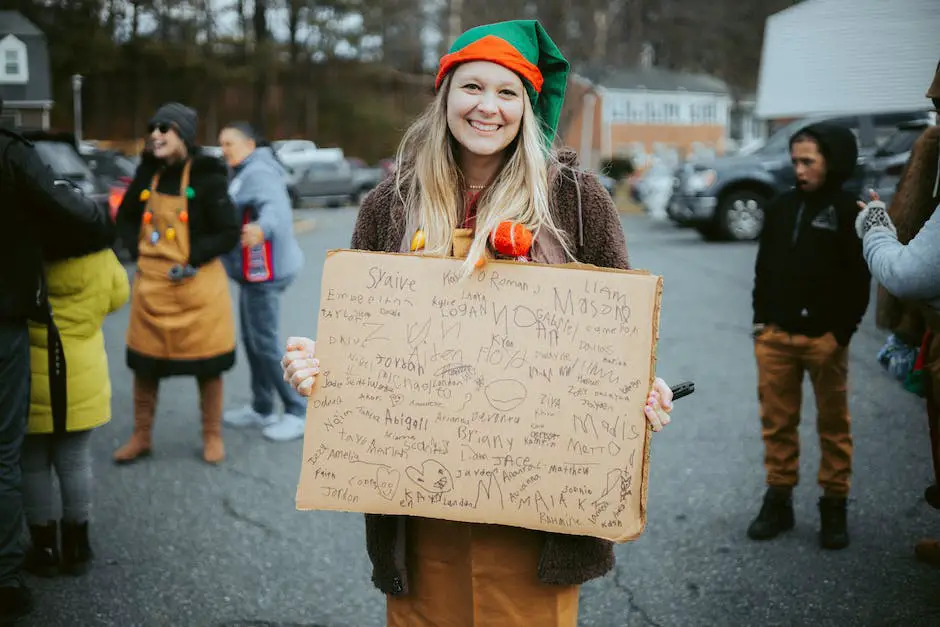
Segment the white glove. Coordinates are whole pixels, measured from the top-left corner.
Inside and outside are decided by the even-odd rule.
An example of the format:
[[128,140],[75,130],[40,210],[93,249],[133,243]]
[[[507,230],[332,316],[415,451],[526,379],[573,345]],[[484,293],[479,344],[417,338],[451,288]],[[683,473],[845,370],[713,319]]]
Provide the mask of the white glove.
[[863,239],[866,234],[873,229],[884,229],[896,236],[897,232],[895,227],[888,214],[885,203],[879,200],[872,200],[860,210],[855,222],[855,228],[859,238]]
[[296,391],[303,396],[309,397],[312,392],[315,378],[320,371],[319,362],[315,357],[315,341],[305,337],[291,337],[287,339],[286,352],[281,361],[285,381],[289,382]]

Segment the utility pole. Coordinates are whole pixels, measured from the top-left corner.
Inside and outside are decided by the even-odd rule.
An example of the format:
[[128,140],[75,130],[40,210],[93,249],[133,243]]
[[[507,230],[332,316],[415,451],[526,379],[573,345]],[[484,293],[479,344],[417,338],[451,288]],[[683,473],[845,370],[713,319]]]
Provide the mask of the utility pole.
[[73,93],[74,132],[76,143],[80,146],[82,139],[82,114],[81,97],[83,80],[83,76],[79,74],[73,74],[71,78]]

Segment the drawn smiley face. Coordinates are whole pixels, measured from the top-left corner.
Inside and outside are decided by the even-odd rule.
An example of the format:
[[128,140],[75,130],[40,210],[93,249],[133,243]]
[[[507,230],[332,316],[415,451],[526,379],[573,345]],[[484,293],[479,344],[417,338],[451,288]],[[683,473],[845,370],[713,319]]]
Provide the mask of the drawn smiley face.
[[441,464],[435,460],[427,460],[422,464],[420,469],[410,465],[406,470],[406,475],[417,485],[427,491],[433,493],[444,493],[453,490],[453,479],[451,473]]

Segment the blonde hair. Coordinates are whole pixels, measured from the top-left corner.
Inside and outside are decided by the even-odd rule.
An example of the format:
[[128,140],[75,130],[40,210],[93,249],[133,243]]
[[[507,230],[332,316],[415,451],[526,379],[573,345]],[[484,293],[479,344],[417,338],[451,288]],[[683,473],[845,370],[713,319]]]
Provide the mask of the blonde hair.
[[[405,132],[397,154],[397,189],[404,205],[406,220],[405,240],[409,242],[418,228],[425,232],[424,255],[449,256],[452,250],[453,232],[463,214],[463,180],[455,155],[455,140],[447,127],[447,101],[452,75],[448,75],[431,104]],[[503,166],[488,188],[480,194],[476,208],[476,227],[473,241],[463,267],[464,278],[472,273],[476,260],[483,255],[491,232],[503,221],[512,221],[524,224],[535,236],[544,229],[556,238],[569,256],[573,258],[566,234],[555,226],[552,214],[550,169],[553,176],[559,172],[557,161],[546,144],[541,127],[526,93],[524,99],[524,111],[518,135],[505,150],[510,152]]]

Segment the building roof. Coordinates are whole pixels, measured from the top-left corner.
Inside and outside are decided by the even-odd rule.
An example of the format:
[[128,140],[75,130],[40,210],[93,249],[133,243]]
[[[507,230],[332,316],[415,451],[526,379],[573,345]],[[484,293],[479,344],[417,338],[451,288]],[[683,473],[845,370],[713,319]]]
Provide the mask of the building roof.
[[23,15],[17,11],[0,11],[0,34],[11,34],[25,36],[44,36],[43,32]]
[[652,68],[604,69],[589,69],[584,72],[585,76],[600,86],[611,89],[663,91],[675,92],[679,91],[715,94],[730,94],[731,90],[725,82],[713,76],[673,71],[662,68],[650,67]]

